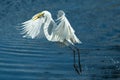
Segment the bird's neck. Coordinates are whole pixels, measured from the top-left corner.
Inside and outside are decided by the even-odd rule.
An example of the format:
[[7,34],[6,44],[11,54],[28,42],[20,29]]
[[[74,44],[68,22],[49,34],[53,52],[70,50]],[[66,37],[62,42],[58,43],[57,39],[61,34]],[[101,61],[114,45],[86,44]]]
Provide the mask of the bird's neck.
[[53,35],[48,33],[48,28],[50,24],[52,19],[49,17],[48,18],[47,16],[46,21],[43,28],[44,32],[45,35],[48,40],[51,41],[52,36]]

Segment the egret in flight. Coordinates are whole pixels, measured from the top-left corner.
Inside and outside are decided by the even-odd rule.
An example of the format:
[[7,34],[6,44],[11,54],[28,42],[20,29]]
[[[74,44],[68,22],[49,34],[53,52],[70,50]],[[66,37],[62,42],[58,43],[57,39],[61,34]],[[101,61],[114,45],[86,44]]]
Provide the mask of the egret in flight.
[[[33,39],[39,37],[41,37],[43,34],[41,33],[44,33],[44,37],[45,36],[48,41],[54,42],[58,42],[64,45],[69,47],[73,52],[74,54],[73,59],[74,57],[74,63],[73,65],[75,70],[75,72],[76,70],[79,75],[81,71],[80,57],[80,53],[78,48],[74,46],[76,45],[73,44],[77,43],[81,43],[81,42],[77,37],[75,34],[75,32],[73,28],[72,28],[70,23],[66,17],[65,14],[65,12],[61,10],[58,11],[57,19],[54,21],[50,12],[46,10],[44,11],[43,11],[34,15],[32,18],[32,19],[29,20],[22,23],[22,31],[23,37],[31,38]],[[76,54],[78,57],[77,59],[79,60],[77,61],[78,63],[77,65],[76,61]]]

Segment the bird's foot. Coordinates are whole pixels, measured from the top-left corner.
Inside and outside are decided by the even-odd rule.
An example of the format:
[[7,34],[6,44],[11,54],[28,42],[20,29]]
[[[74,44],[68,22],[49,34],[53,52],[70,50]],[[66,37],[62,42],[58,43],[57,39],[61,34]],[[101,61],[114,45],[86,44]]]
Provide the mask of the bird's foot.
[[81,71],[79,71],[77,64],[76,64],[73,65],[75,70],[79,75]]

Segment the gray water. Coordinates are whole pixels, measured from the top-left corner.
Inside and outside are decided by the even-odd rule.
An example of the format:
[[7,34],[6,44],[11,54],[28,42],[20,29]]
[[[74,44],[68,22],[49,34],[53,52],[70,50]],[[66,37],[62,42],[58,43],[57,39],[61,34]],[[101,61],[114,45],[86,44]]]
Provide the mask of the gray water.
[[[0,80],[120,80],[120,0],[48,0],[1,0],[0,3]],[[82,69],[82,73],[79,75],[74,71],[73,66],[73,56],[72,51],[68,49],[70,48],[65,47],[61,47],[57,44],[56,43],[48,42],[47,40],[41,39],[34,39],[36,40],[22,38],[22,36],[18,27],[17,26],[21,23],[29,19],[35,14],[44,10],[49,10],[52,14],[54,19],[56,19],[56,15],[58,10],[62,10],[61,9],[65,11],[68,19],[75,30],[78,37],[82,42],[82,44],[76,44],[76,46],[80,48],[81,58]]]

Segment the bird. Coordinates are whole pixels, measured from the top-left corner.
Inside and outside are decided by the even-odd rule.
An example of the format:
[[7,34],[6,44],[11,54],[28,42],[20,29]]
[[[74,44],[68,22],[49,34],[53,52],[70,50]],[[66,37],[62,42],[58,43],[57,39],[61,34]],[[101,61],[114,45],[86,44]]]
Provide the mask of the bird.
[[[59,10],[57,15],[57,19],[55,20],[54,21],[50,12],[46,10],[45,10],[43,11],[42,11],[36,14],[30,19],[22,23],[21,22],[22,29],[21,34],[23,34],[23,37],[26,38],[31,38],[33,39],[38,38],[44,35],[47,40],[53,42],[57,42],[64,45],[68,47],[72,50],[74,54],[73,59],[73,66],[76,72],[79,74],[82,72],[80,60],[80,52],[79,47],[78,49],[75,45],[75,43],[81,44],[79,43],[82,43],[79,39],[75,34],[75,30],[72,27],[66,16],[65,12],[63,10]],[[78,56],[78,60],[76,63],[76,54]],[[77,63],[78,61],[78,65]]]

